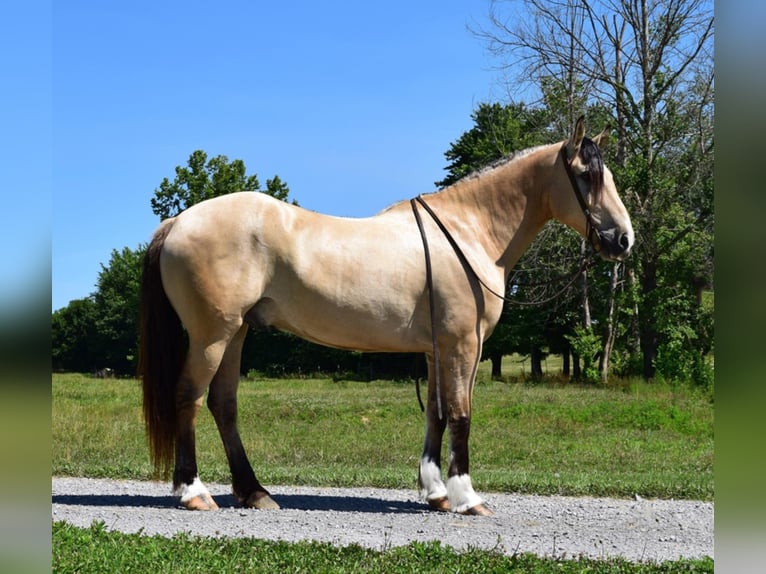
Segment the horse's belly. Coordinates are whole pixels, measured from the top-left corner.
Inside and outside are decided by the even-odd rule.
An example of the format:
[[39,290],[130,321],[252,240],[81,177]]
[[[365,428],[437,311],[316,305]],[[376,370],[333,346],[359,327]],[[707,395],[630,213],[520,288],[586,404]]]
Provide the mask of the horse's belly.
[[401,302],[389,303],[371,298],[363,302],[328,298],[308,291],[299,296],[266,298],[253,308],[258,321],[291,333],[313,342],[337,348],[365,351],[392,352],[419,352],[427,350],[428,332],[421,325],[414,305],[408,310]]

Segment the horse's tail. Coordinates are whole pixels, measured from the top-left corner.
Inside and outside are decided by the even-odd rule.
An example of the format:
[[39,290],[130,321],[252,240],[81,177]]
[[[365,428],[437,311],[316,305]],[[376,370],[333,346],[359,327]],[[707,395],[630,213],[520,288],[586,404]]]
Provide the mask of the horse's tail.
[[182,325],[163,288],[160,270],[160,254],[165,240],[172,227],[174,219],[166,219],[155,233],[144,256],[140,303],[140,332],[138,374],[142,380],[143,396],[143,410],[151,458],[157,475],[167,478],[174,455],[176,418],[176,388],[186,354]]

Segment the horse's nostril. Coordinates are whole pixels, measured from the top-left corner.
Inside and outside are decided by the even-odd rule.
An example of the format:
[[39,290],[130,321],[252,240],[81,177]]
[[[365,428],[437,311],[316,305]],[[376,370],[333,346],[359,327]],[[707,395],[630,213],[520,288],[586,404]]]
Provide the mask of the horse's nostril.
[[625,250],[627,250],[630,246],[630,238],[628,234],[626,233],[622,233],[619,239],[619,245]]

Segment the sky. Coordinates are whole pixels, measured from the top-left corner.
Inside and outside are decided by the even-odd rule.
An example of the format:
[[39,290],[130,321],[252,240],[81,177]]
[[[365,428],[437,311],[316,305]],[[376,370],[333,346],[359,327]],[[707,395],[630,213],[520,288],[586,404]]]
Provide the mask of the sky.
[[[496,91],[496,72],[483,44],[467,27],[486,24],[489,2],[450,0],[363,2],[144,1],[88,2],[74,0],[53,3],[47,19],[42,17],[38,41],[24,40],[39,72],[22,81],[41,84],[43,117],[21,111],[5,112],[13,122],[39,121],[50,146],[13,152],[14,171],[29,184],[40,156],[50,156],[50,237],[51,278],[53,311],[94,292],[101,265],[107,265],[112,251],[147,243],[160,220],[151,212],[150,199],[164,177],[173,178],[175,166],[184,165],[194,149],[245,161],[248,173],[257,173],[262,186],[276,174],[290,186],[290,197],[306,208],[334,215],[356,217],[372,215],[393,203],[434,189],[434,182],[443,178],[448,146],[472,125],[471,112]],[[15,98],[13,110],[31,103],[27,94],[6,94],[1,99]],[[23,225],[21,221],[5,221],[6,226]]]

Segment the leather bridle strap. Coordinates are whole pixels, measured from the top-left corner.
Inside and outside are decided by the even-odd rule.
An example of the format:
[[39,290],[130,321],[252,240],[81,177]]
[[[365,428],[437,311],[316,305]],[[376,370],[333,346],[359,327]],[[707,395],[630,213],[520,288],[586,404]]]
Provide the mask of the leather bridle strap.
[[[427,238],[419,212],[415,203],[416,199],[423,203],[419,196],[411,200],[411,205],[423,243],[425,255],[426,277],[427,287],[429,295],[429,306],[432,338],[433,358],[433,366],[435,378],[437,409],[439,420],[442,420],[443,414],[441,400],[441,391],[439,365],[439,351],[436,330],[436,322],[432,272],[430,252]],[[423,404],[420,398],[419,381],[416,381],[417,393],[418,399],[422,410],[424,410]]]
[[580,192],[576,177],[571,166],[571,162],[567,156],[567,143],[561,146],[560,154],[565,170],[572,186],[573,191],[577,200],[586,219],[586,237],[597,254],[601,249],[601,234],[597,228],[591,212],[583,196]]

